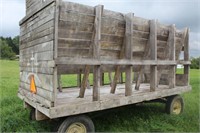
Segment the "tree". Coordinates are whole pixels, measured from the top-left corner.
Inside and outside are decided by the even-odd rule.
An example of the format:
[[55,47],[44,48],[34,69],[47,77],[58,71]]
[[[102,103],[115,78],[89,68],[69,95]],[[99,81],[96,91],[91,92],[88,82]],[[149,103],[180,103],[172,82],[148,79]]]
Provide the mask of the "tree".
[[194,58],[193,56],[191,59],[191,63],[190,68],[193,69],[199,69],[200,67],[199,68],[200,62],[200,57]]
[[1,54],[0,58],[5,59],[14,59],[15,58],[15,54],[12,50],[12,48],[8,45],[6,41],[2,39],[0,39],[0,56]]

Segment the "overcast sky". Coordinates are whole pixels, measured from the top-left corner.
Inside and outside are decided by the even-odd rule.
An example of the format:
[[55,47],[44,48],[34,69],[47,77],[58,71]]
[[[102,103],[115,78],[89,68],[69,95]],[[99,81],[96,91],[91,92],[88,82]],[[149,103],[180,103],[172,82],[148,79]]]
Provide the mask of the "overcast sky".
[[[191,56],[200,56],[200,0],[70,0],[68,1],[76,2],[88,5],[94,6],[100,4],[104,5],[104,8],[107,9],[124,13],[133,12],[137,16],[149,19],[158,19],[158,21],[167,24],[176,24],[176,27],[182,29],[180,28],[189,27],[190,29],[190,50]],[[0,0],[0,36],[8,37],[9,36],[13,37],[19,34],[19,25],[18,27],[19,22],[25,15],[25,0]]]

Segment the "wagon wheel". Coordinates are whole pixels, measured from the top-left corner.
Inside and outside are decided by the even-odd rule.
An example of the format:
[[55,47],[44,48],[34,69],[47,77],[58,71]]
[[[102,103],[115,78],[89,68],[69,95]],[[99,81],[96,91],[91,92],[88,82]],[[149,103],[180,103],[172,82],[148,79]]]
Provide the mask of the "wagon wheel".
[[178,95],[174,95],[176,96],[172,96],[168,98],[167,97],[166,108],[166,112],[169,114],[173,114],[177,115],[182,113],[184,108],[184,102],[182,97]]
[[80,116],[75,116],[69,117],[64,120],[60,126],[58,130],[58,132],[73,133],[83,133],[94,132],[95,130],[94,125],[92,121],[88,116],[82,115]]

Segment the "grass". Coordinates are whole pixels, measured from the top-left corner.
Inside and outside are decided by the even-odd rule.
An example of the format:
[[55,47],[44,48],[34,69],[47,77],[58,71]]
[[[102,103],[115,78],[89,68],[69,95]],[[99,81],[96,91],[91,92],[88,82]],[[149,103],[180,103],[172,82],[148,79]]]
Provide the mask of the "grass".
[[[200,74],[200,70],[190,70],[190,83],[192,86],[192,91],[188,93],[183,94],[184,99],[185,103],[185,108],[184,113],[178,116],[164,114],[164,105],[157,103],[147,103],[140,105],[135,105],[127,106],[111,110],[93,114],[93,115],[100,115],[93,120],[97,131],[102,132],[122,132],[126,131],[135,132],[175,132],[200,132],[199,125],[199,98]],[[1,118],[0,125],[0,131],[3,132],[48,132],[52,131],[54,126],[58,122],[54,121],[44,121],[38,122],[29,120],[29,110],[24,110],[22,101],[17,97],[17,93],[19,81],[19,69],[17,61],[12,61],[0,60],[0,117]],[[181,70],[178,71],[180,74]],[[74,84],[72,80],[72,84]]]

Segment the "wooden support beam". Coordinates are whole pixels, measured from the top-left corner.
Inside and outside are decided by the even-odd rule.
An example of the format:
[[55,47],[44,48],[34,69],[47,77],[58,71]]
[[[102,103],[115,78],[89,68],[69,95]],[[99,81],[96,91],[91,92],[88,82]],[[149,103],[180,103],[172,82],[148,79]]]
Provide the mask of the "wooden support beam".
[[[168,38],[169,44],[169,54],[170,52],[169,56],[169,60],[175,61],[175,26],[174,24],[170,27],[169,34],[169,38],[168,36],[169,40]],[[176,73],[176,65],[172,65],[171,67],[170,65],[169,76],[169,88],[173,88],[175,87]]]
[[81,86],[79,94],[79,98],[83,98],[85,93],[85,89],[86,89],[89,75],[90,70],[90,66],[86,65],[85,67],[84,76],[83,77]]
[[112,86],[113,81],[112,76],[112,72],[108,72],[108,76],[110,84],[111,88]]
[[[95,17],[94,28],[95,32],[93,49],[93,58],[99,60],[100,58],[100,48],[101,32],[101,23],[103,11],[103,5],[99,5],[95,7],[95,12],[96,16]],[[93,74],[93,101],[98,101],[100,98],[100,89],[99,91],[100,83],[100,65],[96,65],[95,67],[94,65]]]
[[[150,56],[151,60],[155,60],[156,62],[157,58],[157,22],[154,20],[150,20],[150,38],[149,38],[151,53],[150,51]],[[157,65],[151,65],[150,68],[150,91],[155,91],[155,90],[157,87]]]
[[[189,61],[189,28],[187,28],[187,31],[184,45],[184,61]],[[189,70],[190,69],[189,65],[184,65],[184,74],[188,76],[186,76],[187,78],[186,77],[187,85],[189,85],[189,75],[190,77],[189,73],[190,75]]]
[[[125,58],[131,60],[132,60],[132,45],[133,29],[133,15],[135,14],[131,13],[129,13],[125,15],[126,28],[125,33],[125,43],[126,41],[125,50]],[[126,66],[125,71],[126,78],[125,85],[125,96],[131,96],[132,94],[132,77],[133,79],[132,74],[132,65],[128,66]]]
[[[59,19],[60,7],[59,9],[60,5],[60,0],[56,0],[56,5],[55,12],[54,17],[55,15],[54,19],[55,23],[54,36],[54,60],[56,60],[58,56],[58,27]],[[56,64],[53,70],[53,85],[54,91],[53,89],[54,99],[53,97],[54,101],[53,99],[54,103],[54,107],[57,106],[57,94],[58,80],[57,82],[58,78],[57,75],[58,73],[57,66]],[[24,22],[22,19],[21,24]]]
[[81,87],[81,71],[78,75],[77,73],[77,86],[80,87]]
[[62,84],[61,75],[58,75],[58,88],[59,92],[62,92]]

